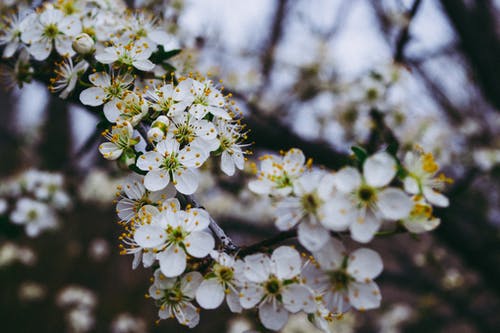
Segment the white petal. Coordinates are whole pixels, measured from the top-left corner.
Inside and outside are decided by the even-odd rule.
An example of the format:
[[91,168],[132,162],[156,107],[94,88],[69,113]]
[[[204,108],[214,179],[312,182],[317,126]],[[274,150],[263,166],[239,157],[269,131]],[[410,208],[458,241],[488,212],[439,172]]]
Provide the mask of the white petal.
[[90,82],[94,85],[101,88],[108,87],[111,85],[111,78],[108,73],[104,72],[98,72],[88,76]]
[[198,272],[194,271],[186,274],[182,277],[181,282],[181,290],[185,296],[189,297],[190,298],[194,298],[196,294],[196,292],[203,280],[203,276]]
[[148,225],[142,225],[137,228],[134,234],[134,239],[138,245],[144,248],[154,248],[161,245],[165,242],[167,235],[164,229],[156,226]]
[[330,238],[329,233],[323,226],[319,225],[312,225],[309,223],[300,223],[298,229],[298,240],[304,247],[310,251],[316,251],[320,249],[328,240]]
[[249,189],[253,192],[257,194],[267,194],[272,191],[271,190],[273,185],[272,181],[271,183],[267,178],[265,179],[259,179],[250,181],[248,184]]
[[282,295],[283,304],[287,310],[293,313],[303,310],[307,313],[311,313],[316,310],[316,306],[314,296],[310,290],[305,286],[294,283],[290,285],[285,286]]
[[72,47],[72,41],[69,37],[63,36],[62,36],[55,39],[55,47],[58,53],[62,56],[72,57],[72,56],[76,54]]
[[358,170],[352,167],[347,167],[340,170],[334,175],[335,179],[335,184],[338,190],[344,193],[350,193],[361,185],[361,176]]
[[358,242],[366,243],[372,240],[376,232],[379,230],[381,223],[380,219],[376,217],[373,214],[369,213],[364,217],[360,215],[356,219],[350,226],[350,230],[352,239]]
[[425,186],[423,189],[423,193],[425,198],[433,205],[440,207],[447,207],[449,204],[449,199],[445,196],[429,187]]
[[198,186],[198,174],[190,169],[186,169],[182,170],[179,170],[173,173],[173,179],[175,187],[180,193],[188,195],[193,194],[197,190]]
[[225,295],[225,291],[223,286],[215,279],[211,279],[207,280],[204,280],[200,285],[196,293],[196,301],[202,308],[207,309],[214,309],[220,306],[224,299]]
[[155,171],[149,171],[144,178],[144,184],[145,188],[151,191],[158,191],[164,189],[168,184],[170,180],[169,177],[168,173],[162,170],[157,170]]
[[152,151],[148,152],[147,152],[139,157],[136,164],[138,168],[142,170],[147,171],[157,170],[161,165],[163,159],[161,155],[159,153]]
[[119,158],[124,150],[117,147],[114,143],[108,142],[106,142],[99,145],[99,150],[105,159],[111,160],[115,160]]
[[272,302],[264,302],[259,307],[259,318],[264,326],[268,329],[277,331],[281,329],[285,325],[288,320],[288,316],[289,314],[287,310],[280,306],[274,306]]
[[330,239],[320,250],[313,253],[314,257],[320,265],[322,269],[327,270],[336,270],[340,268],[344,259],[345,253],[345,248],[343,244],[338,240],[334,238],[330,238]]
[[105,49],[101,52],[95,55],[95,59],[99,62],[105,64],[110,64],[118,60],[118,57],[113,48],[108,48],[106,49]]
[[138,60],[133,62],[133,66],[138,69],[142,71],[151,71],[155,66],[155,64],[151,62],[152,61],[145,59],[147,60]]
[[355,219],[356,215],[356,210],[351,200],[346,196],[339,193],[331,198],[327,203],[321,206],[319,213],[319,218],[322,225],[326,228],[333,231],[342,231],[346,230]]
[[383,263],[380,255],[376,252],[370,249],[365,248],[361,248],[351,253],[349,257],[347,271],[350,275],[360,282],[367,282],[366,279],[371,280],[378,276],[382,272],[383,268]]
[[192,328],[198,325],[199,321],[199,312],[198,310],[193,304],[189,303],[184,303],[180,306],[174,308],[174,310],[175,316],[180,324],[187,326],[190,328]]
[[202,258],[208,255],[210,251],[214,249],[215,243],[214,239],[210,233],[199,231],[194,231],[188,236],[186,238],[184,242],[187,252],[194,257],[198,258]]
[[157,254],[157,258],[159,262],[161,271],[166,277],[175,277],[181,275],[184,271],[186,267],[186,255],[183,249],[177,246],[169,246],[166,250]]
[[300,149],[292,148],[285,155],[283,159],[283,163],[285,171],[290,175],[294,175],[302,173],[304,170],[305,157],[303,153]]
[[107,102],[104,106],[103,111],[105,116],[108,121],[112,123],[116,123],[119,122],[122,115],[122,111],[118,108],[118,104],[122,101],[116,98],[113,98],[113,99]]
[[243,287],[240,292],[240,300],[241,306],[245,309],[253,308],[256,304],[260,302],[260,301],[264,295],[264,291],[262,287],[258,285],[254,284],[250,284],[246,283]]
[[239,295],[235,292],[232,290],[231,289],[228,295],[227,293],[226,300],[226,301],[231,312],[236,313],[241,313],[242,311],[242,307],[240,301]]
[[299,253],[294,249],[288,246],[281,246],[274,250],[271,257],[271,261],[275,271],[276,276],[280,279],[290,279],[298,275],[301,271],[302,261]]
[[371,281],[368,283],[360,283],[354,282],[349,285],[348,293],[349,297],[349,301],[353,307],[359,310],[367,310],[377,308],[380,306],[381,298],[380,290],[375,282]]
[[233,159],[230,154],[226,151],[223,151],[221,155],[221,169],[226,175],[230,176],[234,175],[235,171],[235,164],[233,161]]
[[387,153],[383,152],[380,152],[366,159],[366,160],[363,166],[363,174],[367,183],[371,186],[376,187],[382,187],[390,183],[390,182],[394,177],[397,171],[396,167],[396,163],[393,157]]
[[260,283],[266,281],[271,273],[271,266],[270,259],[265,255],[260,253],[245,257],[244,262],[245,260],[245,265],[244,272],[245,276],[248,280],[253,282]]
[[406,193],[399,189],[393,188],[388,188],[378,193],[378,199],[377,206],[380,210],[384,217],[391,220],[395,220],[404,218],[408,216],[413,207],[413,203]]
[[413,177],[409,176],[404,179],[404,187],[405,191],[411,194],[416,194],[420,192],[418,182]]
[[50,41],[46,42],[42,41],[31,44],[31,45],[28,49],[29,53],[37,60],[40,61],[44,60],[48,58],[52,50],[52,41],[48,40]]
[[85,105],[94,106],[98,106],[103,104],[106,95],[103,89],[99,87],[92,87],[82,91],[80,95],[80,101]]

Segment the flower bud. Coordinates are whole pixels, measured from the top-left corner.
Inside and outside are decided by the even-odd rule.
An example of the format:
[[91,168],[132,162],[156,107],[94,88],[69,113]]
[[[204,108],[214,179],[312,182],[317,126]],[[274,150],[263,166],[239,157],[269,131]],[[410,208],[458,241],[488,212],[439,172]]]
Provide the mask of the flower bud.
[[85,33],[81,33],[74,37],[72,45],[73,49],[79,54],[84,55],[91,53],[94,49],[94,40],[89,35]]

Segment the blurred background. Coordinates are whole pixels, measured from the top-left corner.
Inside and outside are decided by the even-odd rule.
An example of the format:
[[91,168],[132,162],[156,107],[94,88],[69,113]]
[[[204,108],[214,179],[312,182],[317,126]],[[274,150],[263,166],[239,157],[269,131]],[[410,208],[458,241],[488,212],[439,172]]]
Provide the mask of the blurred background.
[[[362,145],[372,152],[398,141],[402,152],[417,143],[434,154],[446,174],[456,180],[446,191],[451,207],[436,212],[442,223],[432,234],[415,237],[406,234],[375,240],[370,246],[381,253],[386,269],[377,280],[382,288],[383,306],[375,311],[350,313],[332,324],[332,332],[500,332],[500,75],[500,1],[492,0],[206,0],[141,1],[129,2],[129,6],[146,7],[167,19],[165,28],[175,36],[184,50],[173,62],[180,72],[198,71],[223,80],[224,91],[232,93],[236,104],[246,117],[255,156],[297,146],[318,165],[335,170],[348,159],[351,145]],[[144,298],[150,283],[151,270],[140,268],[132,272],[132,257],[118,255],[120,229],[114,210],[115,191],[125,173],[100,157],[96,147],[101,141],[97,115],[50,95],[43,84],[34,83],[0,93],[0,182],[4,184],[24,171],[32,168],[63,173],[71,207],[59,213],[59,228],[30,239],[21,228],[0,217],[0,320],[3,332],[241,332],[255,327],[255,313],[234,316],[226,309],[202,312],[200,325],[191,331],[172,321],[163,321],[156,325],[157,311],[153,301]],[[249,244],[277,233],[272,220],[270,203],[251,194],[246,188],[250,172],[229,178],[209,165],[204,171],[199,200],[239,244]],[[315,332],[304,316],[293,318],[283,332]],[[16,1],[1,0],[0,9]]]

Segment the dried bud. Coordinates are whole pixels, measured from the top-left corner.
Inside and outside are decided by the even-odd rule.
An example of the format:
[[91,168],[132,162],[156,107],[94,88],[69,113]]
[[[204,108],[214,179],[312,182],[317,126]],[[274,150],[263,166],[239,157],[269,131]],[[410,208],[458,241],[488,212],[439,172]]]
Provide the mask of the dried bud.
[[85,33],[81,33],[74,38],[72,45],[73,49],[78,53],[82,55],[85,55],[90,53],[94,51],[94,40],[89,35]]

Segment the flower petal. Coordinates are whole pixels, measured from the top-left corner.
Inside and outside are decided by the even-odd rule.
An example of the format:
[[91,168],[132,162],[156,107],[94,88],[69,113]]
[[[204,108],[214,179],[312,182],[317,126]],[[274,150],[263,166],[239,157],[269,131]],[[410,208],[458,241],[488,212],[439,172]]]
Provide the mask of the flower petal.
[[210,233],[206,232],[199,231],[195,231],[186,237],[184,242],[187,252],[192,256],[196,258],[202,258],[208,255],[210,251],[214,249],[215,243],[214,239]]
[[340,192],[346,193],[350,193],[361,185],[361,176],[358,170],[352,167],[345,167],[334,174],[335,180],[335,185]]
[[159,262],[161,271],[166,277],[175,277],[181,275],[184,271],[186,267],[186,254],[183,249],[177,246],[171,245],[166,250],[157,254],[157,258]]
[[223,286],[215,279],[204,280],[200,285],[196,293],[196,301],[202,308],[207,309],[214,309],[220,306],[224,299],[225,295],[225,291]]
[[413,202],[406,193],[399,189],[393,188],[388,188],[378,193],[378,199],[377,206],[382,214],[386,219],[395,220],[401,219],[407,217],[413,207]]
[[376,187],[382,187],[387,185],[394,177],[397,171],[396,167],[396,163],[393,157],[387,153],[381,152],[367,158],[363,166],[363,174],[367,183],[371,186]]
[[164,189],[168,184],[170,180],[169,177],[168,173],[163,170],[153,170],[155,171],[150,171],[145,175],[144,180],[144,184],[145,188],[151,191],[158,191]]
[[366,279],[371,280],[378,276],[382,272],[383,268],[383,263],[380,255],[376,252],[370,249],[365,248],[361,248],[351,253],[349,257],[347,271],[350,275],[360,282],[367,282]]
[[273,251],[271,258],[271,262],[274,269],[274,272],[279,279],[291,279],[299,274],[301,270],[302,262],[300,255],[296,250],[288,246],[280,246]]
[[381,298],[380,290],[375,282],[371,281],[368,283],[360,283],[354,282],[349,285],[348,293],[349,297],[349,301],[353,307],[359,310],[367,310],[377,308],[380,306]]
[[259,318],[264,326],[268,329],[277,331],[281,329],[286,323],[289,315],[288,311],[281,306],[276,305],[271,302],[263,302],[259,307]]
[[304,247],[310,251],[316,251],[320,249],[328,240],[330,236],[328,231],[324,227],[320,225],[312,225],[309,223],[301,223],[298,227],[298,240]]
[[144,248],[154,248],[161,245],[165,242],[167,235],[164,229],[156,226],[148,225],[140,225],[136,230],[134,234],[134,239],[138,245]]

